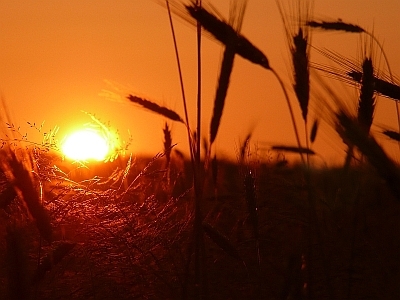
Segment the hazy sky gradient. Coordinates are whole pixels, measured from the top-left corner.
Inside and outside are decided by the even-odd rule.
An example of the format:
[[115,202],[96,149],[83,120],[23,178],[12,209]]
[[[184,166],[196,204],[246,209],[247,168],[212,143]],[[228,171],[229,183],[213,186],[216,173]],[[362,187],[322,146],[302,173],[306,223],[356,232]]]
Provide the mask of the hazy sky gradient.
[[[13,121],[31,134],[26,122],[46,122],[44,128],[48,129],[57,125],[61,127],[59,138],[74,127],[90,121],[80,110],[89,112],[118,129],[125,140],[129,129],[133,138],[132,151],[154,154],[162,150],[162,128],[165,120],[127,102],[120,103],[99,95],[103,89],[115,91],[116,87],[125,92],[131,92],[172,108],[183,115],[183,111],[176,63],[166,9],[149,0],[100,0],[94,1],[62,0],[20,1],[2,0],[0,4],[0,90],[13,116]],[[254,130],[254,141],[264,142],[268,144],[296,144],[287,107],[277,80],[268,72],[237,57],[235,63],[220,130],[217,137],[216,148],[219,153],[227,153],[233,157],[240,141],[245,137],[250,130]],[[393,72],[398,75],[400,71],[398,16],[400,12],[400,1],[358,0],[315,0],[314,14],[317,19],[335,20],[339,18],[346,22],[355,23],[373,32],[383,44]],[[249,0],[242,31],[245,35],[267,55],[272,65],[290,86],[288,51],[280,16],[274,0]],[[195,127],[196,71],[196,38],[194,29],[175,16],[176,30],[191,118],[191,125]],[[217,42],[204,37],[203,54],[203,134],[208,134],[208,126],[211,114],[222,48]],[[320,49],[325,47],[348,57],[360,60],[361,38],[338,33],[313,32],[312,45]],[[326,125],[317,138],[315,148],[329,164],[332,156],[342,153],[345,148]],[[376,124],[387,125],[396,128],[396,118],[394,102],[384,98],[377,103]],[[187,140],[183,126],[179,124],[172,124],[173,138],[179,149],[186,150]],[[355,107],[357,94],[340,82],[336,90],[350,99],[349,107]],[[224,16],[228,16],[229,1],[212,1]],[[293,97],[293,104],[301,133],[303,128],[297,102]],[[318,103],[313,99],[310,116],[311,122],[315,113],[320,114]],[[321,58],[312,52],[310,60],[317,60]],[[384,71],[384,64],[382,60],[379,67]]]

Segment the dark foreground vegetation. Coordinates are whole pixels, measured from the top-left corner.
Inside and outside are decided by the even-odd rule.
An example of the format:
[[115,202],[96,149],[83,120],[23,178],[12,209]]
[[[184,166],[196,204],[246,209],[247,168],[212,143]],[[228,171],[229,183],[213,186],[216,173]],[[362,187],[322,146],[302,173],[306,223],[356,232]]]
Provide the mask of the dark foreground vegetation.
[[[152,159],[136,158],[105,164],[102,168],[89,165],[85,172],[70,171],[79,167],[59,160],[60,170],[50,169],[55,157],[42,160],[35,176],[21,186],[2,175],[1,204],[1,282],[0,294],[5,299],[195,299],[193,226],[194,216],[190,170],[190,164],[174,158],[166,166],[166,157],[161,155]],[[302,167],[282,165],[281,161],[234,163],[221,161],[219,165],[217,178],[210,177],[205,184],[202,210],[204,214],[203,227],[205,233],[201,265],[204,282],[203,296],[212,299],[397,299],[400,295],[400,262],[397,257],[400,250],[400,205],[387,186],[369,165],[351,168],[345,172],[340,168],[311,170],[307,182]],[[14,190],[22,194],[33,189],[39,197],[26,194],[30,199],[16,197]],[[33,201],[39,201],[44,211],[34,207]],[[310,211],[310,196],[314,203],[315,211]],[[14,164],[13,172],[23,172]]]
[[[5,299],[309,299],[400,299],[400,237],[400,175],[397,162],[387,155],[374,136],[373,118],[377,101],[394,101],[399,119],[400,90],[379,41],[362,27],[350,23],[313,20],[311,1],[293,1],[290,8],[277,1],[286,32],[292,66],[292,91],[300,106],[305,142],[301,140],[286,84],[262,51],[240,33],[246,2],[237,0],[228,23],[215,14],[211,6],[194,1],[187,5],[173,0],[165,2],[169,14],[171,10],[198,25],[197,38],[201,41],[201,27],[221,44],[224,51],[215,95],[213,112],[208,133],[202,134],[200,77],[195,131],[188,117],[184,92],[182,93],[185,117],[166,107],[134,95],[124,95],[130,102],[165,118],[163,153],[151,158],[113,156],[113,162],[95,164],[71,163],[61,160],[52,142],[39,145],[27,141],[25,134],[15,138],[16,129],[8,119],[1,129],[13,133],[1,138],[0,169],[0,245],[1,249],[0,296]],[[223,112],[235,56],[240,57],[274,75],[286,100],[296,139],[296,145],[272,145],[272,156],[262,157],[250,146],[251,132],[246,138],[234,163],[220,160],[214,146]],[[317,50],[339,66],[335,68],[310,63],[311,33],[313,29],[363,35],[364,42],[360,61],[354,61],[329,50]],[[314,168],[311,157],[316,153],[311,149],[321,124],[334,128],[346,153],[341,167]],[[186,160],[175,148],[168,122],[175,122],[187,129],[189,155]],[[336,94],[330,84],[323,80],[317,70],[352,85],[358,90],[358,100]],[[379,130],[398,146],[400,132],[383,126]],[[289,152],[300,156],[298,164],[289,164],[283,157]],[[376,65],[378,51],[387,65],[382,70]],[[323,110],[316,112],[309,110],[310,101]],[[199,46],[198,53],[200,70],[201,50]]]

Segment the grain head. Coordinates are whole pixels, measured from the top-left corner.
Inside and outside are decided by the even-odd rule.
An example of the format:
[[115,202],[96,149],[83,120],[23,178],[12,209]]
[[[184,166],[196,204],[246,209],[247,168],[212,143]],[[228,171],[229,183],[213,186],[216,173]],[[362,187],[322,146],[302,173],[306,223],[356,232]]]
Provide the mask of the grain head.
[[163,106],[161,106],[154,102],[138,97],[133,95],[129,95],[127,98],[133,103],[135,103],[148,110],[155,113],[163,116],[171,120],[179,122],[184,123],[183,119],[181,118],[179,114],[172,110]]
[[362,65],[362,74],[360,90],[360,94],[358,106],[358,112],[357,117],[360,125],[366,133],[368,133],[372,124],[373,120],[374,113],[375,107],[375,89],[374,70],[372,60],[371,58],[365,58]]

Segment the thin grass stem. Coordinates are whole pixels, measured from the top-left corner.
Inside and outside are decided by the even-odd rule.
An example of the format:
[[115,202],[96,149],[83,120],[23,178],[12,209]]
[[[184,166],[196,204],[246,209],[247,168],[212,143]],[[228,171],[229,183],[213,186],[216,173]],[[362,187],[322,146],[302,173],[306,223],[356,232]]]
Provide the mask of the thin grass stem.
[[[301,145],[301,144],[296,123],[295,119],[294,114],[291,103],[284,84],[278,73],[273,69],[271,67],[270,71],[274,74],[282,88],[288,107],[295,135],[295,136],[298,146],[299,149],[303,148]],[[304,161],[303,153],[300,153],[300,156],[303,164],[305,164],[305,159]]]

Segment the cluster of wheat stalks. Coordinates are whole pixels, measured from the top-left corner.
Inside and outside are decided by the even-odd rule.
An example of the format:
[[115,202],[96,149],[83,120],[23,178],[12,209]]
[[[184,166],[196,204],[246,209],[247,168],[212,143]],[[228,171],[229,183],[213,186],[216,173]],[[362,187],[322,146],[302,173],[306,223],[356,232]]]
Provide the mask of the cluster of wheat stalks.
[[[217,136],[226,98],[235,57],[240,56],[246,60],[261,67],[274,74],[281,86],[286,99],[296,138],[297,146],[273,146],[274,150],[295,152],[299,153],[303,164],[308,165],[308,156],[315,154],[308,146],[316,140],[320,120],[316,118],[309,131],[308,122],[308,108],[312,93],[310,68],[333,73],[329,68],[311,64],[311,34],[313,30],[334,31],[350,34],[357,34],[367,36],[371,42],[365,42],[362,62],[354,62],[329,51],[321,51],[343,68],[332,71],[336,77],[357,87],[359,91],[358,108],[354,115],[341,105],[346,99],[342,99],[327,85],[321,83],[326,94],[325,100],[321,100],[330,113],[329,122],[343,139],[348,148],[344,169],[347,170],[355,156],[354,148],[358,149],[361,156],[361,160],[365,157],[385,181],[395,197],[400,201],[399,176],[397,166],[376,141],[370,132],[377,100],[381,95],[394,100],[400,123],[399,111],[397,102],[400,98],[400,86],[395,82],[386,56],[381,45],[373,34],[359,26],[341,21],[318,21],[313,19],[312,10],[312,1],[293,1],[287,7],[279,0],[277,4],[285,27],[291,59],[293,90],[301,109],[306,139],[306,147],[302,146],[287,90],[281,78],[272,66],[266,55],[246,38],[240,32],[247,1],[232,1],[229,21],[222,20],[210,4],[194,1],[186,5],[173,1],[166,0],[164,4],[168,10],[175,48],[177,48],[171,14],[171,9],[185,19],[190,21],[198,28],[199,56],[200,61],[200,52],[201,30],[205,30],[223,46],[223,54],[214,102],[212,117],[206,141],[207,146],[204,155],[204,164],[200,163],[199,154],[200,126],[195,131],[191,129],[186,110],[186,99],[183,91],[183,98],[186,116],[185,121],[174,112],[149,101],[130,95],[128,99],[173,121],[183,122],[187,128],[193,166],[196,208],[196,221],[194,225],[196,257],[197,264],[195,268],[197,284],[201,288],[201,262],[202,232],[206,233],[215,242],[233,256],[237,256],[234,248],[225,237],[209,225],[201,222],[201,190],[204,174],[208,170],[211,159],[212,146]],[[254,236],[258,240],[257,223],[257,206],[255,198],[254,175],[249,168],[244,176],[244,180],[250,218],[254,227]],[[374,48],[378,48],[384,57],[390,77],[382,77],[382,72],[375,67]],[[309,208],[310,228],[317,230],[318,222],[315,210],[315,199],[309,195]],[[386,129],[382,132],[392,139],[399,140],[399,133],[393,130]],[[307,267],[311,270],[312,252],[305,253]],[[199,90],[197,125],[200,121],[201,99]],[[329,99],[334,101],[338,106],[329,105]],[[308,287],[311,293],[312,283],[309,278]],[[179,68],[179,57],[177,51],[177,59]],[[308,178],[306,170],[304,178]],[[292,20],[294,15],[297,20]],[[316,233],[310,232],[310,236]]]
[[[377,171],[396,199],[400,201],[399,174],[397,166],[380,146],[370,132],[376,103],[381,95],[399,102],[400,98],[400,86],[395,82],[388,63],[389,78],[380,77],[381,72],[376,70],[372,48],[375,44],[385,55],[381,46],[371,33],[356,25],[340,21],[334,22],[312,20],[312,1],[292,1],[293,13],[278,0],[277,4],[286,30],[292,68],[292,88],[301,109],[306,139],[305,146],[302,145],[286,85],[263,52],[240,33],[247,1],[232,1],[231,15],[228,22],[222,19],[214,12],[212,5],[198,1],[185,5],[178,2],[166,0],[163,4],[167,7],[173,36],[182,88],[182,96],[185,116],[181,117],[177,112],[154,102],[131,94],[126,97],[132,102],[171,121],[183,124],[187,130],[190,154],[193,194],[190,198],[193,204],[193,218],[190,212],[178,223],[173,215],[178,204],[170,194],[166,196],[169,200],[163,209],[150,207],[154,197],[162,196],[155,192],[147,198],[143,199],[140,207],[124,204],[125,211],[109,200],[124,202],[135,198],[131,194],[140,193],[138,180],[148,174],[146,168],[123,189],[133,164],[130,159],[125,169],[109,177],[109,181],[120,184],[118,188],[102,190],[90,188],[100,182],[97,178],[83,184],[66,185],[65,194],[56,198],[57,206],[64,206],[67,212],[70,205],[75,205],[72,211],[77,212],[90,207],[93,218],[103,218],[102,227],[94,227],[95,236],[101,237],[106,231],[115,238],[114,242],[127,247],[131,266],[136,266],[134,251],[147,258],[153,256],[152,250],[158,242],[149,240],[149,236],[155,240],[166,231],[165,227],[168,223],[176,232],[173,237],[178,236],[192,224],[191,231],[192,237],[188,243],[189,252],[193,252],[193,295],[200,299],[207,296],[207,278],[204,234],[206,235],[229,255],[246,264],[234,244],[217,228],[205,220],[203,191],[210,177],[214,186],[218,187],[218,158],[212,146],[217,138],[235,59],[237,55],[275,75],[283,91],[291,118],[297,145],[276,145],[272,149],[297,153],[301,156],[304,183],[308,190],[308,245],[292,264],[305,270],[306,275],[295,294],[290,295],[292,286],[297,284],[287,277],[279,299],[286,299],[298,296],[316,299],[313,271],[315,251],[314,240],[321,244],[316,200],[310,182],[309,156],[315,154],[309,146],[316,140],[319,126],[318,118],[308,127],[309,105],[312,93],[312,68],[327,72],[332,72],[328,67],[314,66],[311,62],[311,33],[315,29],[365,35],[371,37],[370,48],[366,47],[362,61],[354,63],[329,51],[322,51],[344,69],[334,71],[334,76],[356,86],[359,90],[358,109],[353,115],[340,105],[334,107],[330,102],[341,103],[345,102],[329,86],[320,81],[325,93],[323,103],[331,114],[326,118],[342,138],[348,149],[343,169],[344,176],[354,162],[364,163],[364,157]],[[54,170],[37,170],[37,166],[44,166],[49,163],[38,164],[34,154],[20,154],[7,147],[0,167],[11,187],[2,192],[1,205],[5,210],[16,197],[25,205],[42,238],[50,244],[53,240],[51,223],[38,187],[43,179],[55,179],[35,176],[35,174],[53,174]],[[171,10],[197,26],[199,69],[196,130],[194,130],[189,119],[181,72]],[[203,29],[212,35],[224,49],[214,101],[212,116],[207,137],[203,139],[204,152],[201,156],[202,134],[200,130],[201,118],[201,38]],[[244,186],[244,196],[255,245],[259,268],[263,264],[260,248],[260,222],[258,213],[257,174],[248,159],[251,134],[248,134],[239,152],[239,165]],[[24,268],[21,237],[17,224],[11,224],[8,228],[6,239],[10,264],[10,292],[14,299],[25,299],[29,297],[29,289]],[[34,278],[39,282],[48,270],[70,252],[76,244],[61,243],[40,263]],[[164,128],[164,155],[166,163],[168,186],[172,185],[170,172],[171,156],[174,147],[170,128],[167,122]],[[189,272],[191,261],[188,257],[185,267],[185,278],[181,279],[182,298],[188,298]],[[141,218],[138,213],[141,209],[146,211],[146,216],[151,220],[143,226],[137,224],[134,217]],[[398,132],[386,129],[382,132],[394,140],[400,140]],[[72,202],[64,201],[64,196],[70,192],[74,194]],[[123,215],[119,220],[117,225],[115,215]],[[111,249],[112,245],[106,244],[104,249]],[[61,181],[71,184],[64,176]],[[297,16],[293,23],[289,16]],[[138,234],[141,227],[146,234]],[[327,290],[332,295],[327,279]],[[157,278],[166,279],[154,272]],[[176,238],[171,242],[175,243],[180,239]],[[329,263],[325,257],[324,264]]]

